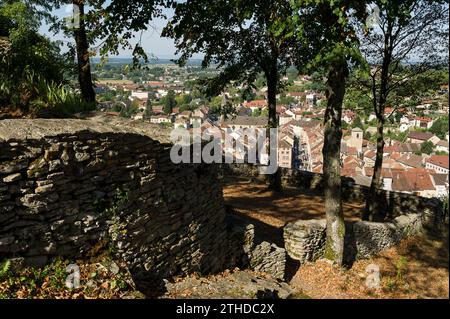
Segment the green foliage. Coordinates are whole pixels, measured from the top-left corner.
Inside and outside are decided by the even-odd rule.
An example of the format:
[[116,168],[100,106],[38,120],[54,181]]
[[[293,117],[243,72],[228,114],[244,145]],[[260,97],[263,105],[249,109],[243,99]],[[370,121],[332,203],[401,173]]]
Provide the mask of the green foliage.
[[130,106],[126,107],[121,107],[120,110],[120,116],[121,116],[125,118],[130,118],[134,115],[138,113],[139,109],[139,108],[136,103],[132,103]]
[[435,120],[432,126],[429,131],[433,133],[441,139],[444,139],[446,134],[449,130],[449,116],[447,115],[445,116],[438,118],[440,119]]
[[257,117],[261,116],[261,109],[257,108],[253,110],[252,115],[253,117]]
[[[9,55],[5,61],[0,60],[0,106],[6,106],[13,110],[19,108],[26,113],[31,103],[39,104],[47,99],[52,92],[64,85],[66,76],[73,68],[73,64],[67,60],[67,56],[61,54],[58,43],[51,41],[45,37],[38,34],[38,30],[40,23],[40,17],[36,11],[22,1],[12,1],[0,4],[0,19],[6,22],[1,31],[6,40],[10,44]],[[41,81],[34,84],[34,80]],[[54,104],[48,107],[53,108]]]
[[296,101],[293,97],[289,96],[281,96],[278,101],[279,104],[284,105],[288,105],[296,103]]
[[24,85],[22,88],[25,92],[30,92],[36,98],[30,102],[31,113],[39,117],[67,117],[77,113],[95,110],[96,106],[92,103],[88,103],[84,102],[80,95],[76,93],[69,87],[62,84],[58,84],[54,82],[49,82],[40,75],[30,72]]
[[406,258],[402,256],[401,256],[397,262],[396,263],[396,277],[397,281],[401,283],[403,281],[406,269],[407,269],[408,262]]
[[305,84],[303,88],[305,90],[309,90],[321,92],[325,92],[326,90],[326,86],[324,83],[322,74],[319,72],[313,72],[311,76],[311,81]]
[[95,209],[100,215],[107,216],[116,216],[119,211],[122,207],[129,199],[129,193],[121,188],[117,188],[111,202],[109,202],[104,199],[99,199],[95,200],[93,205]]
[[360,116],[356,116],[352,124],[352,127],[355,128],[363,128],[364,125],[363,124]]
[[254,90],[249,89],[245,89],[241,91],[242,100],[247,101],[252,101],[256,99],[256,94],[252,91]]
[[4,298],[16,298],[18,297],[12,292],[21,290],[26,291],[29,296],[35,296],[45,283],[48,289],[55,289],[60,290],[65,288],[64,282],[67,276],[65,268],[69,261],[62,262],[64,261],[57,259],[50,264],[42,268],[28,268],[16,274],[12,274],[8,271],[9,276],[4,276],[5,284],[8,288],[10,295],[6,294]]
[[173,110],[177,105],[177,102],[175,98],[175,93],[173,90],[169,90],[167,95],[163,98],[163,105],[164,103],[163,112],[166,114],[171,114]]
[[349,85],[345,96],[344,105],[346,109],[349,109],[369,116],[372,111],[373,113],[373,105],[369,95],[365,92],[356,86],[355,83],[356,79],[352,78],[349,81]]
[[449,78],[448,68],[434,68],[432,69],[426,70],[422,73],[418,74],[416,78],[411,79],[414,81],[413,85],[415,94],[421,96],[429,94],[435,94],[436,91],[440,90],[440,86],[444,84],[448,84]]
[[[172,1],[160,0],[135,0],[131,1],[123,0],[113,0],[109,1],[99,0],[84,1],[91,5],[91,9],[88,14],[89,29],[91,37],[101,41],[99,52],[104,60],[109,54],[118,55],[121,48],[126,49],[132,49],[133,66],[138,67],[149,61],[149,56],[142,46],[141,40],[133,44],[130,40],[134,37],[136,33],[147,29],[150,21],[157,17],[164,17],[164,13],[160,10],[164,7],[169,6]],[[154,72],[154,76],[160,76],[164,72],[160,70]],[[55,6],[60,0],[54,0]]]
[[437,151],[436,150],[435,155],[449,155],[448,152],[444,151]]
[[400,123],[400,121],[403,116],[403,114],[399,112],[397,112],[391,117],[393,118],[395,123]]
[[[390,129],[392,128],[388,128],[384,135],[389,138],[396,141],[405,142],[406,138],[408,134],[408,131],[402,132],[396,132],[392,130]],[[375,135],[376,137],[376,134]]]
[[10,260],[7,260],[0,264],[0,280],[7,276],[10,270],[11,262]]
[[342,120],[341,126],[343,130],[347,130],[350,129],[350,126],[347,122],[343,121]]
[[265,81],[268,86],[276,86],[275,90],[281,90],[280,75],[286,73],[288,68],[292,63],[292,57],[298,57],[299,47],[303,44],[299,41],[295,41],[296,37],[290,25],[284,24],[285,19],[291,16],[292,9],[289,1],[268,2],[260,0],[242,1],[237,0],[225,1],[194,0],[186,2],[178,2],[175,7],[175,15],[164,30],[162,35],[173,38],[181,56],[177,63],[184,65],[189,58],[198,52],[204,52],[205,56],[202,63],[202,67],[206,68],[213,64],[220,73],[212,78],[202,79],[199,83],[204,93],[209,97],[220,94],[229,85],[243,85],[247,88],[243,97],[247,99],[253,98],[250,90],[262,86]]
[[149,118],[152,114],[152,107],[153,109],[152,104],[150,97],[147,102],[147,103],[144,113],[144,118]]
[[427,141],[423,143],[422,143],[420,148],[420,152],[423,153],[430,155],[433,152],[434,148],[434,144],[432,142],[428,141]]
[[[52,260],[51,263],[43,267],[26,267],[13,273],[10,271],[7,276],[0,278],[0,299],[56,299],[79,298],[80,295],[90,299],[107,298],[120,298],[126,292],[132,292],[138,297],[144,296],[136,291],[129,272],[127,268],[118,261],[114,262],[110,257],[105,254],[104,246],[104,242],[99,242],[92,250],[87,252],[88,257],[93,255],[93,259],[88,261],[76,261],[80,268],[81,278],[81,286],[76,289],[68,289],[65,284],[68,274],[66,268],[69,264],[73,264],[73,260],[63,260],[59,258]],[[118,273],[114,270],[118,267]]]
[[113,91],[108,91],[104,93],[100,94],[99,94],[97,99],[99,102],[114,101],[115,101],[117,93],[115,90],[111,90]]

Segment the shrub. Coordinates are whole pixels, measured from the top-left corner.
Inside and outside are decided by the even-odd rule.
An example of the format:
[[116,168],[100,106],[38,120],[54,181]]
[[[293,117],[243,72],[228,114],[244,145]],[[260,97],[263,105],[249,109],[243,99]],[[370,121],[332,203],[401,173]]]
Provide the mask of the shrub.
[[33,92],[36,98],[30,102],[30,110],[33,116],[42,117],[67,117],[77,113],[95,110],[95,104],[87,103],[82,100],[81,95],[77,93],[71,88],[62,84],[57,84],[54,82],[49,82],[41,76],[31,72],[27,81],[30,86],[29,90]]
[[6,277],[10,270],[10,266],[11,264],[10,260],[6,260],[6,261],[0,264],[0,280]]

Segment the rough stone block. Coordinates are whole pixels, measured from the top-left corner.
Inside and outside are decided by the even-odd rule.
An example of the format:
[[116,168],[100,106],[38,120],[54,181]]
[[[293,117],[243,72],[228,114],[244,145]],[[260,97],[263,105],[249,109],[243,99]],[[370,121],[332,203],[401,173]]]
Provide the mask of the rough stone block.
[[14,173],[16,174],[12,174],[7,176],[3,178],[3,182],[6,183],[10,183],[20,180],[22,178],[20,173]]

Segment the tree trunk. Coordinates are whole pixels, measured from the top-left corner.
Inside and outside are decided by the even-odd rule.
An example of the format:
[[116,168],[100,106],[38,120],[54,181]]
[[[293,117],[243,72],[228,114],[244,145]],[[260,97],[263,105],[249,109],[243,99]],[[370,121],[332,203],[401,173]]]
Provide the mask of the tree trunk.
[[73,0],[73,5],[78,6],[79,10],[79,27],[75,26],[74,33],[75,40],[76,44],[77,60],[78,70],[78,76],[81,93],[83,100],[88,103],[95,103],[95,92],[93,86],[90,63],[89,48],[85,26],[84,0]]
[[381,117],[378,117],[377,130],[377,148],[376,157],[373,174],[370,187],[369,193],[366,200],[366,205],[365,209],[363,213],[362,220],[374,221],[376,216],[381,216],[380,193],[381,188],[382,190],[382,169],[384,149],[384,118],[382,114]]
[[326,219],[327,223],[326,234],[326,244],[324,257],[339,265],[343,265],[344,251],[344,244],[345,228],[341,197],[340,155],[340,150],[342,134],[341,122],[342,108],[348,74],[347,64],[344,62],[332,68],[328,75],[327,86],[327,105],[324,124],[325,124],[323,154],[323,167]]
[[377,151],[375,164],[369,193],[366,199],[366,206],[361,218],[364,220],[374,221],[376,217],[382,218],[382,215],[380,209],[380,193],[382,186],[381,178],[384,149],[384,133],[383,131],[385,120],[384,116],[385,108],[388,96],[389,70],[392,60],[392,56],[394,48],[392,41],[393,23],[391,19],[388,23],[384,41],[383,61],[381,71],[381,78],[378,95],[378,100],[376,97],[376,82],[374,82],[373,92],[374,96],[374,108],[377,118]]
[[[268,90],[267,96],[268,100],[269,115],[268,122],[268,135],[270,141],[270,129],[274,128],[278,128],[278,121],[276,111],[276,100],[278,80],[278,72],[277,67],[275,64],[271,69],[266,75]],[[268,175],[269,189],[275,192],[282,192],[281,177],[281,170],[277,167],[276,173]],[[270,153],[270,146],[269,148],[269,155]],[[278,154],[274,155],[277,156]]]

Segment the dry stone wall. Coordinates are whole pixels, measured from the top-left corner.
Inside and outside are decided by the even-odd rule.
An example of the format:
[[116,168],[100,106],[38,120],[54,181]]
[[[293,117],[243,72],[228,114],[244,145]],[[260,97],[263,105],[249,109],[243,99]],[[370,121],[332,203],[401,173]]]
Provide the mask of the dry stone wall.
[[192,273],[209,274],[236,267],[251,268],[282,278],[284,274],[286,251],[268,243],[257,243],[254,237],[254,226],[227,212],[224,205],[220,166],[207,164],[173,164],[170,158],[171,145],[168,141],[168,132],[159,126],[125,121],[105,121],[91,118],[83,120],[0,120],[0,261],[7,258],[18,264],[38,266],[48,263],[53,257],[86,258],[104,248],[128,263],[131,274],[140,282],[153,282],[152,289],[160,287],[164,278]]
[[175,165],[169,160],[170,145],[135,131],[82,120],[0,120],[0,258],[23,258],[28,265],[42,265],[54,256],[65,256],[73,258],[85,257],[102,244],[127,262],[134,275],[160,278],[194,272],[209,273],[221,270],[225,263],[228,239],[221,183],[216,166],[203,164]]
[[[85,258],[103,247],[128,263],[130,271],[137,278],[159,280],[163,278],[195,272],[207,274],[238,266],[266,272],[278,278],[284,278],[286,251],[292,258],[303,261],[320,258],[324,241],[325,226],[315,221],[296,223],[285,228],[285,249],[255,239],[254,226],[225,210],[220,176],[221,172],[258,177],[257,168],[251,165],[223,166],[200,164],[173,164],[169,158],[171,145],[167,141],[167,132],[160,133],[156,126],[109,124],[88,120],[6,120],[0,121],[0,259],[13,258],[31,265],[43,265],[53,257]],[[393,225],[355,223],[348,227],[349,241],[355,256],[365,257],[416,231],[418,227],[406,216],[407,220],[397,219]],[[394,201],[400,215],[420,211],[420,228],[426,226],[433,230],[440,222],[440,215],[436,213],[439,203],[414,196],[407,196],[406,205],[403,200]],[[284,182],[297,187],[321,190],[322,175],[283,170]],[[355,197],[363,195],[363,190],[353,187]],[[396,198],[397,194],[389,194],[390,198]]]
[[314,261],[321,258],[323,256],[324,252],[326,237],[326,220],[300,220],[294,223],[290,223],[285,226],[283,234],[285,241],[285,247],[290,257],[303,263],[306,261]]
[[[385,213],[385,217],[390,217],[391,222],[380,223],[360,221],[356,222],[346,222],[345,255],[346,262],[350,263],[357,259],[368,258],[377,254],[381,251],[397,244],[406,237],[423,232],[440,233],[445,225],[445,216],[441,200],[434,198],[426,198],[409,194],[382,191],[379,199]],[[287,254],[293,259],[303,263],[307,261],[314,261],[323,257],[326,239],[326,220],[300,220],[295,222],[287,224],[284,229],[284,243]],[[304,171],[298,171],[287,169],[282,169],[282,179],[284,184],[309,191],[323,192],[323,175]],[[368,192],[368,187],[356,185],[352,179],[343,177],[342,182],[342,196],[345,201],[364,201]],[[241,176],[252,178],[259,178],[258,166],[248,164],[222,164],[222,171],[224,175]]]
[[[376,255],[382,251],[396,245],[402,240],[410,236],[419,234],[427,228],[424,228],[427,222],[422,214],[410,214],[396,217],[393,222],[383,223],[368,222],[364,221],[350,222],[346,222],[346,229],[344,253],[344,258],[347,263],[351,263],[358,259],[369,258]],[[284,232],[285,247],[289,256],[302,264],[308,261],[314,261],[323,257],[326,239],[326,220],[320,220],[306,221],[301,220],[285,225]]]
[[238,215],[229,207],[227,207],[228,213],[227,217],[228,233],[228,250],[226,254],[228,256],[227,263],[227,268],[231,268],[235,266],[243,268],[248,268],[269,274],[275,278],[284,279],[286,268],[286,250],[266,241],[262,241],[255,236],[255,229],[254,225]]
[[[392,219],[401,215],[420,213],[430,209],[436,209],[442,205],[441,201],[436,198],[426,198],[410,194],[388,191],[381,191],[379,201],[385,216]],[[301,189],[322,193],[324,184],[323,175],[306,171],[301,171],[282,168],[282,179],[284,184]],[[342,199],[348,201],[365,201],[369,188],[365,186],[355,184],[354,179],[347,177],[342,177]],[[255,178],[259,178],[258,166],[249,164],[223,164],[222,166],[224,175],[245,176]],[[436,223],[442,223],[442,221],[436,221]]]

